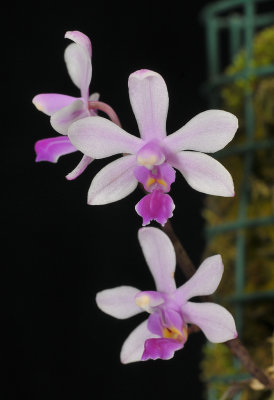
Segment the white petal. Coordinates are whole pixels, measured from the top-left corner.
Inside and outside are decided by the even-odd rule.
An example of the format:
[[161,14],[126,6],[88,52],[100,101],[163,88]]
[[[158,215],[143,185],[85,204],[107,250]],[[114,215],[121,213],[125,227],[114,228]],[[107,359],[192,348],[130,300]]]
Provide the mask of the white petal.
[[184,151],[179,153],[170,161],[171,165],[180,171],[190,186],[196,190],[208,194],[229,197],[234,196],[234,187],[232,178],[229,172],[215,159],[205,154],[196,152]]
[[137,314],[143,311],[137,306],[135,302],[135,298],[136,294],[140,292],[140,290],[130,286],[121,286],[112,289],[108,289],[97,293],[96,298],[96,302],[98,307],[104,312],[116,318],[121,319],[125,319]]
[[215,292],[221,280],[224,268],[222,261],[221,255],[216,255],[207,258],[200,266],[195,273],[187,282],[177,289],[175,295],[178,302],[182,301],[182,305],[186,300],[196,296],[210,295]]
[[162,138],[166,136],[166,121],[168,109],[168,94],[166,85],[164,79],[158,73],[144,69],[135,72],[129,76],[129,94],[132,108],[136,118],[141,136],[143,139],[147,140],[155,138]]
[[72,103],[65,107],[55,112],[51,117],[50,122],[53,128],[59,133],[64,135],[68,135],[68,129],[72,123],[76,121],[89,115],[88,111],[85,109],[83,101],[81,99],[77,99]]
[[112,122],[105,118],[94,116],[91,117],[82,119],[73,124],[70,128],[68,132],[70,139],[74,146],[85,154],[98,159],[121,153],[125,153],[136,154],[143,144],[142,140],[128,133]]
[[81,90],[81,95],[87,102],[88,98],[89,86],[91,79],[92,70],[91,61],[86,50],[81,46],[75,43],[71,43],[66,49],[64,55],[65,61],[67,66],[68,72],[74,84]]
[[196,303],[188,302],[183,306],[182,311],[184,320],[188,323],[192,323],[200,327],[200,328],[204,333],[208,340],[214,343],[222,343],[237,337],[237,333],[234,319],[230,313],[223,307],[219,305],[212,303]]
[[174,279],[174,274],[176,263],[176,258],[173,246],[170,240],[166,234],[157,228],[147,227],[149,228],[141,228],[138,233],[138,237],[147,263],[154,278],[157,290],[166,293],[173,293],[176,289],[176,285]]
[[232,114],[222,110],[208,110],[197,115],[193,118],[185,125],[180,129],[165,139],[165,141],[170,150],[177,152],[183,150],[194,150],[209,153],[215,152],[226,146],[233,138],[238,128],[238,119]]
[[134,169],[136,165],[136,157],[131,155],[122,157],[114,161],[103,168],[99,172],[94,178],[91,184],[88,194],[88,204],[93,205],[99,205],[106,204],[117,201],[125,197],[135,190],[138,182],[134,175]]
[[144,351],[144,344],[147,339],[157,337],[157,335],[152,334],[147,327],[147,320],[142,323],[136,328],[131,333],[125,341],[122,347],[120,357],[122,363],[125,364],[138,361],[141,361],[141,358]]

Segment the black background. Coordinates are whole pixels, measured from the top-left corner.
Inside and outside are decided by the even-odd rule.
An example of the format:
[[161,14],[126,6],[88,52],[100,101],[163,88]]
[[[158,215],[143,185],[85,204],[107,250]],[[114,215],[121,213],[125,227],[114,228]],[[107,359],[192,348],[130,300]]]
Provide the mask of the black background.
[[[6,27],[2,43],[8,50],[3,59],[6,70],[3,76],[4,89],[2,95],[7,106],[2,117],[2,194],[3,201],[1,229],[3,281],[3,329],[5,337],[2,343],[2,358],[5,371],[4,399],[82,399],[129,399],[180,398],[198,400],[204,397],[204,389],[199,379],[200,370],[201,346],[204,341],[202,334],[192,335],[182,351],[177,352],[174,359],[122,365],[119,360],[120,347],[127,336],[143,319],[143,315],[122,321],[109,317],[97,309],[94,298],[98,291],[124,284],[147,290],[153,290],[153,280],[145,263],[137,239],[137,233],[142,221],[133,209],[143,194],[137,190],[124,200],[105,206],[86,206],[87,192],[92,178],[109,160],[95,161],[76,181],[66,182],[65,175],[72,170],[81,157],[79,153],[62,157],[57,164],[35,163],[34,142],[55,134],[49,123],[49,118],[36,110],[31,101],[37,93],[52,92],[78,96],[78,90],[70,81],[63,58],[64,49],[70,41],[63,38],[66,30],[80,30],[91,38],[93,48],[91,92],[100,91],[102,101],[110,104],[116,111],[125,130],[138,135],[137,126],[128,99],[127,79],[130,73],[143,67],[159,72],[165,79],[169,90],[170,104],[167,125],[168,134],[174,132],[195,115],[207,108],[207,100],[199,94],[201,85],[206,79],[204,28],[199,20],[199,13],[207,1],[196,1],[144,2],[76,2],[72,5],[66,3],[12,2],[1,15]],[[176,206],[172,222],[177,233],[194,263],[198,266],[201,260],[204,243],[202,232],[203,224],[201,209],[204,197],[190,188],[178,173],[171,192]],[[177,284],[183,283],[182,274],[176,271]]]

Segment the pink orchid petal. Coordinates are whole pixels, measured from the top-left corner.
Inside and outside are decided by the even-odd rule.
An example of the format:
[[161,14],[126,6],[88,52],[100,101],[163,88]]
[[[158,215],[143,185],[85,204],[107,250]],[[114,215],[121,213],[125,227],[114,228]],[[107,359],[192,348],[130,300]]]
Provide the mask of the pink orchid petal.
[[69,129],[68,134],[72,143],[81,151],[85,154],[98,159],[121,153],[128,153],[133,154],[137,153],[140,148],[143,144],[142,140],[128,133],[112,122],[105,118],[94,116],[96,117],[91,117],[82,119],[73,124]]
[[133,287],[129,286],[121,286],[112,289],[108,289],[100,292],[96,294],[96,302],[98,307],[104,312],[116,318],[121,319],[125,319],[144,311],[138,307],[135,302],[135,297],[139,292],[139,290]]
[[150,338],[152,339],[147,339],[145,342],[145,349],[142,356],[141,360],[144,361],[151,359],[155,360],[160,358],[165,360],[170,359],[174,356],[174,352],[184,347],[184,342],[181,342],[173,339],[161,338]]
[[143,69],[130,74],[128,83],[129,87],[129,94],[131,105],[137,121],[141,137],[146,140],[157,138],[162,138],[166,136],[166,121],[168,109],[168,94],[165,82],[161,76],[155,72]]
[[150,227],[151,228],[141,228],[138,233],[138,238],[147,263],[155,281],[156,287],[158,291],[166,293],[174,293],[176,286],[174,279],[174,275],[176,262],[175,252],[172,244],[168,236],[159,229]]
[[92,55],[92,48],[90,40],[86,35],[81,32],[77,31],[67,31],[65,34],[65,38],[67,38],[73,41],[77,44],[81,46],[85,49],[88,54],[88,55],[90,59]]
[[166,144],[171,151],[192,150],[210,153],[218,151],[227,145],[233,138],[238,128],[238,119],[232,114],[222,110],[208,110],[197,115],[193,118],[185,125],[180,129],[165,139]]
[[220,254],[206,258],[200,266],[193,276],[184,284],[176,290],[175,297],[178,303],[178,304],[182,304],[189,299],[193,297],[198,296],[210,295],[215,292],[221,280],[224,268]]
[[[99,205],[114,202],[125,197],[135,190],[138,183],[134,175],[135,157],[131,155],[122,157],[105,166],[94,178],[91,184],[88,194],[88,204],[93,205]],[[90,119],[96,118],[95,116]]]
[[180,171],[190,186],[196,190],[208,194],[229,197],[234,196],[234,187],[232,178],[229,172],[215,159],[205,154],[196,152],[184,151],[177,154],[170,163],[174,167]]
[[57,162],[60,156],[68,154],[77,151],[77,150],[71,143],[68,137],[58,136],[59,137],[48,138],[37,141],[35,144],[36,159],[35,160],[36,162],[43,161],[48,161],[53,163]]
[[32,101],[36,108],[40,111],[41,111],[50,116],[54,113],[62,108],[67,106],[76,100],[76,98],[74,97],[60,94],[50,93],[42,93],[44,94],[39,94],[34,97]]
[[237,333],[236,329],[235,322],[231,314],[223,307],[219,305],[212,303],[197,303],[187,302],[182,309],[183,316],[186,322],[195,324],[203,331],[208,340],[214,343],[221,343],[233,339],[237,337]]
[[66,179],[69,180],[73,180],[80,176],[85,170],[87,167],[93,160],[91,157],[87,156],[84,155],[81,160],[78,164],[74,169],[73,171],[66,175]]
[[147,339],[155,337],[155,335],[150,332],[147,327],[147,320],[146,320],[134,329],[125,341],[122,347],[120,357],[122,363],[125,364],[138,361],[142,361],[141,360],[144,350],[144,344]]
[[165,194],[158,190],[154,190],[153,192],[145,196],[136,204],[135,209],[138,214],[144,219],[142,225],[145,226],[149,224],[153,219],[159,223],[164,226],[168,219],[172,217],[175,206],[172,199],[169,195]]
[[77,99],[72,103],[56,112],[51,116],[50,122],[53,128],[60,134],[67,135],[68,129],[72,123],[82,118],[89,116],[89,112],[85,107],[83,102],[81,99]]
[[68,72],[74,84],[80,89],[81,93],[81,98],[82,96],[87,103],[88,100],[89,86],[90,84],[92,72],[91,60],[86,50],[81,46],[75,43],[71,43],[66,49],[64,55],[65,61],[67,66]]

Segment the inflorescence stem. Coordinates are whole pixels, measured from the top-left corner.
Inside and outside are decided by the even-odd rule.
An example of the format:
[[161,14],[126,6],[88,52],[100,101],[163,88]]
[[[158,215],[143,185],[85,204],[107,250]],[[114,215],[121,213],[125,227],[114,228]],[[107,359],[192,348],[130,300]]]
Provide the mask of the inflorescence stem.
[[[266,388],[272,389],[274,388],[274,384],[273,380],[269,379],[267,375],[259,368],[251,357],[247,350],[238,338],[227,341],[225,344],[229,348],[233,355],[237,357],[252,376],[258,379]],[[194,265],[183,247],[180,241],[176,235],[170,222],[168,220],[162,229],[168,235],[171,240],[173,244],[175,249],[177,262],[180,268],[188,280],[195,273],[196,269]],[[194,331],[198,331],[198,328],[194,330]]]
[[[226,346],[229,348],[233,355],[237,357],[252,376],[256,378],[268,389],[274,389],[274,383],[256,364],[245,347],[238,338],[225,342]],[[174,231],[169,219],[162,228],[171,240],[175,249],[177,262],[181,270],[187,279],[191,278],[196,271],[195,267]],[[113,109],[108,104],[98,101],[89,101],[89,109],[104,111],[114,123],[121,127],[121,124],[117,115]],[[196,325],[192,331],[195,332],[199,330],[199,329]],[[202,300],[207,301],[208,297],[204,296]]]
[[89,101],[89,106],[88,104],[89,110],[97,110],[102,111],[106,114],[108,115],[112,122],[113,122],[120,127],[121,127],[121,124],[119,119],[117,115],[113,109],[112,108],[112,107],[105,103],[100,101]]

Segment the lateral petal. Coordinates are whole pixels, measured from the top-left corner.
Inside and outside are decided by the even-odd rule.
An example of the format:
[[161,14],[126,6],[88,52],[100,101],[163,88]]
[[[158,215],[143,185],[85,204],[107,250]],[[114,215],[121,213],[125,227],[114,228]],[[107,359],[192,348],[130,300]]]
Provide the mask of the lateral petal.
[[81,151],[85,154],[98,159],[121,153],[125,153],[136,154],[143,144],[142,140],[128,133],[108,119],[96,116],[93,116],[88,118],[84,118],[74,123],[69,129],[68,134],[72,143]]
[[176,285],[174,279],[174,274],[176,263],[175,251],[171,242],[167,235],[159,229],[151,227],[138,229],[138,238],[146,261],[155,281],[156,287],[158,291],[166,293],[173,293],[176,289]]
[[59,137],[47,138],[43,139],[36,142],[35,145],[36,158],[35,160],[36,162],[43,161],[48,161],[53,163],[57,162],[60,156],[69,154],[78,150],[71,144],[71,143],[68,137],[64,136],[57,136]]
[[43,93],[35,96],[32,101],[36,108],[40,111],[41,111],[50,116],[54,113],[62,108],[67,106],[77,100],[77,98],[70,96],[60,94],[50,93]]
[[103,168],[94,178],[91,184],[88,194],[88,204],[93,205],[99,205],[106,204],[117,201],[125,197],[135,190],[138,182],[134,175],[134,169],[136,165],[135,156],[129,155],[120,158],[112,162]]
[[125,319],[144,311],[138,307],[135,302],[135,296],[140,292],[139,289],[129,286],[121,286],[114,288],[105,290],[97,293],[96,298],[96,302],[98,307],[104,312],[116,318],[121,319]]
[[150,140],[156,138],[162,138],[166,136],[166,121],[168,109],[168,101],[169,103],[167,88],[164,79],[157,73],[146,69],[142,69],[131,74],[128,81],[130,102],[137,121],[141,137],[146,140]]
[[182,312],[185,322],[192,323],[200,327],[200,328],[204,333],[208,340],[214,343],[222,343],[237,337],[237,333],[234,319],[230,313],[223,307],[217,304],[213,303],[198,303],[188,302],[182,307]]
[[147,319],[145,321],[135,328],[128,337],[125,341],[122,347],[120,355],[121,363],[125,364],[138,361],[142,361],[141,360],[144,350],[144,345],[146,340],[151,338],[158,337],[153,334],[148,330],[147,325]]
[[66,175],[66,179],[69,180],[73,180],[75,179],[83,173],[87,167],[94,159],[91,158],[91,157],[84,155],[81,160],[74,169],[70,173]]
[[72,123],[82,118],[86,117],[90,114],[84,106],[84,102],[80,99],[78,99],[73,102],[67,106],[61,109],[54,113],[51,117],[50,122],[53,128],[59,133],[63,135],[68,135],[68,129]]
[[183,150],[192,150],[210,153],[218,151],[227,145],[233,138],[238,128],[238,119],[231,113],[221,110],[207,110],[207,111],[200,113],[193,118],[185,125],[177,131],[166,138],[165,141],[170,150],[177,152]]
[[178,304],[182,304],[189,299],[196,296],[210,295],[215,292],[221,280],[224,268],[222,261],[221,255],[216,255],[207,258],[203,262],[192,277],[184,284],[176,290],[175,297]]
[[196,152],[184,151],[179,153],[170,161],[171,165],[180,171],[190,186],[196,190],[208,194],[229,197],[234,196],[234,187],[232,178],[230,174],[223,165],[213,158],[205,154]]

